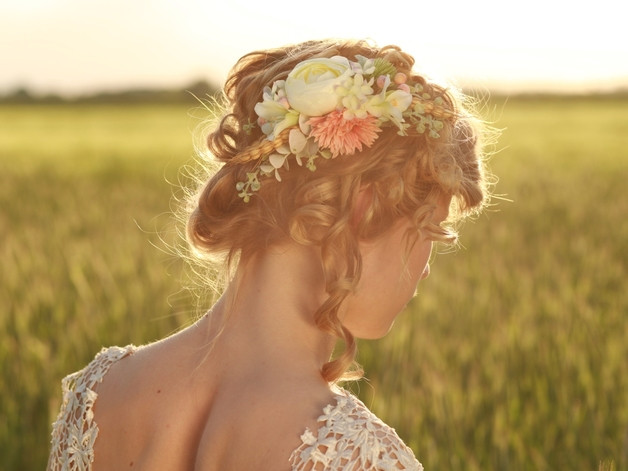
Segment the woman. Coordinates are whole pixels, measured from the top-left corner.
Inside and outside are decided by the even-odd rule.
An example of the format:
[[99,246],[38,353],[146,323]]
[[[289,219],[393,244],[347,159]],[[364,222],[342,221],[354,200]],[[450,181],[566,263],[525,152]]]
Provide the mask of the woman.
[[220,256],[228,268],[228,286],[210,312],[192,326],[151,346],[104,349],[85,369],[64,379],[64,403],[54,429],[49,469],[284,470],[423,469],[395,432],[371,413],[357,398],[336,386],[339,380],[360,378],[361,371],[354,361],[357,338],[371,339],[383,337],[415,292],[417,283],[429,274],[429,260],[433,241],[453,243],[457,235],[447,225],[481,209],[488,197],[480,143],[481,126],[454,92],[432,83],[412,70],[414,60],[395,46],[380,48],[358,41],[314,41],[278,49],[251,53],[238,61],[225,85],[225,108],[221,120],[206,142],[213,158],[224,165],[204,182],[193,200],[186,231],[193,254],[202,261]]

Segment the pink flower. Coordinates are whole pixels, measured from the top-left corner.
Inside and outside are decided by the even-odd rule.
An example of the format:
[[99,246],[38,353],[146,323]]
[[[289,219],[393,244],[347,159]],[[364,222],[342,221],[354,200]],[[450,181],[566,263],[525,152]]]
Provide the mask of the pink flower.
[[377,137],[377,133],[381,131],[377,124],[377,118],[369,114],[364,118],[353,117],[352,119],[345,119],[341,110],[335,110],[324,116],[310,118],[307,123],[311,126],[311,131],[310,135],[314,137],[320,148],[330,150],[333,158],[339,155],[352,155],[356,150],[361,151],[363,146],[370,147]]

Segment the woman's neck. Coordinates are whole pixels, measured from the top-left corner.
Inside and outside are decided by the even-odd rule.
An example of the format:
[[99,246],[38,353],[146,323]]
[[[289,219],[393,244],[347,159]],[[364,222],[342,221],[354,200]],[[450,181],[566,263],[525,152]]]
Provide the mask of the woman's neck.
[[211,351],[229,364],[228,369],[251,373],[264,364],[265,374],[274,372],[285,377],[286,373],[307,375],[314,372],[318,375],[323,364],[328,361],[335,343],[334,338],[317,327],[313,320],[313,315],[325,299],[323,278],[319,254],[315,248],[292,245],[270,249],[241,263],[231,284],[212,310],[210,336],[214,336],[222,329]]

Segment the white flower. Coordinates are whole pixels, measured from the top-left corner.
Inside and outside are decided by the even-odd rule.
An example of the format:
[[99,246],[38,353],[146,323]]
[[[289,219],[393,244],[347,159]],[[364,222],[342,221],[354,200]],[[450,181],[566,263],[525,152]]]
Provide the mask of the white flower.
[[352,77],[346,79],[340,86],[336,88],[336,92],[342,99],[342,104],[345,109],[344,115],[345,119],[351,119],[354,117],[363,118],[367,117],[366,104],[369,96],[373,95],[373,90],[372,86],[374,81],[372,77],[369,81],[365,81],[361,73],[358,73]]
[[308,116],[321,116],[335,110],[340,104],[340,98],[335,92],[335,88],[341,84],[345,79],[353,74],[349,60],[340,56],[335,56],[331,58],[319,58],[307,60],[300,63],[291,71],[285,82],[285,93],[291,108]]
[[273,173],[277,181],[282,181],[278,170],[285,166],[288,170],[288,165],[287,158],[290,154],[290,150],[288,146],[283,145],[276,149],[276,152],[272,153],[265,162],[261,164],[259,168],[263,175],[267,176]]
[[318,145],[313,137],[308,137],[298,129],[292,129],[289,134],[289,138],[288,142],[290,151],[294,156],[299,166],[303,165],[302,159],[309,159],[317,154],[319,150]]
[[298,113],[293,110],[286,110],[280,103],[269,101],[256,104],[255,109],[256,113],[262,118],[259,122],[262,132],[268,136],[269,140],[273,140],[275,136],[285,129],[296,124],[298,121]]
[[290,131],[289,135],[288,144],[280,145],[259,167],[263,175],[267,176],[273,174],[278,181],[282,181],[279,171],[282,167],[289,169],[287,158],[293,154],[299,166],[303,165],[302,159],[308,159],[308,163],[317,154],[319,149],[314,138],[305,136],[300,130],[295,128]]
[[361,55],[356,55],[357,63],[352,63],[352,67],[356,73],[359,73],[369,75],[374,73],[375,69],[375,63],[374,59],[367,58]]
[[398,126],[404,121],[402,114],[412,103],[412,95],[406,91],[400,90],[394,90],[396,91],[390,92],[386,95],[387,110],[387,117]]
[[401,123],[404,121],[402,114],[412,103],[412,94],[403,90],[395,90],[388,93],[387,89],[390,84],[390,77],[386,76],[381,92],[377,95],[371,97],[366,104],[366,110],[372,115],[379,118],[383,121],[391,121],[401,129],[402,127]]
[[299,113],[290,108],[288,101],[285,95],[284,86],[285,82],[280,80],[275,82],[272,88],[266,86],[263,92],[263,101],[256,104],[254,109],[259,118],[258,123],[263,133],[267,135],[269,140],[273,140],[275,136],[285,129],[294,125],[298,122]]

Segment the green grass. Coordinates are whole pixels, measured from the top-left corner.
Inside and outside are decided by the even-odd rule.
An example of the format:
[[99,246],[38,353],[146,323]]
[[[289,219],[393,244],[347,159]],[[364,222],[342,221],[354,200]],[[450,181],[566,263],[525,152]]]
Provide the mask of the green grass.
[[[599,464],[614,462],[615,470],[628,470],[628,296],[625,285],[628,262],[628,202],[625,182],[628,172],[628,101],[583,99],[496,100],[491,116],[505,130],[491,168],[501,177],[495,191],[509,198],[461,228],[461,250],[436,256],[430,278],[421,283],[420,293],[386,339],[360,343],[360,357],[371,383],[359,384],[359,395],[408,442],[428,470],[529,470],[598,469]],[[191,129],[197,124],[186,106],[73,106],[7,106],[0,109],[0,335],[0,470],[36,470],[45,467],[51,422],[59,409],[61,377],[87,363],[102,345],[148,342],[168,334],[194,317],[194,300],[182,289],[183,263],[162,250],[174,237],[169,210],[179,167],[192,161]]]

